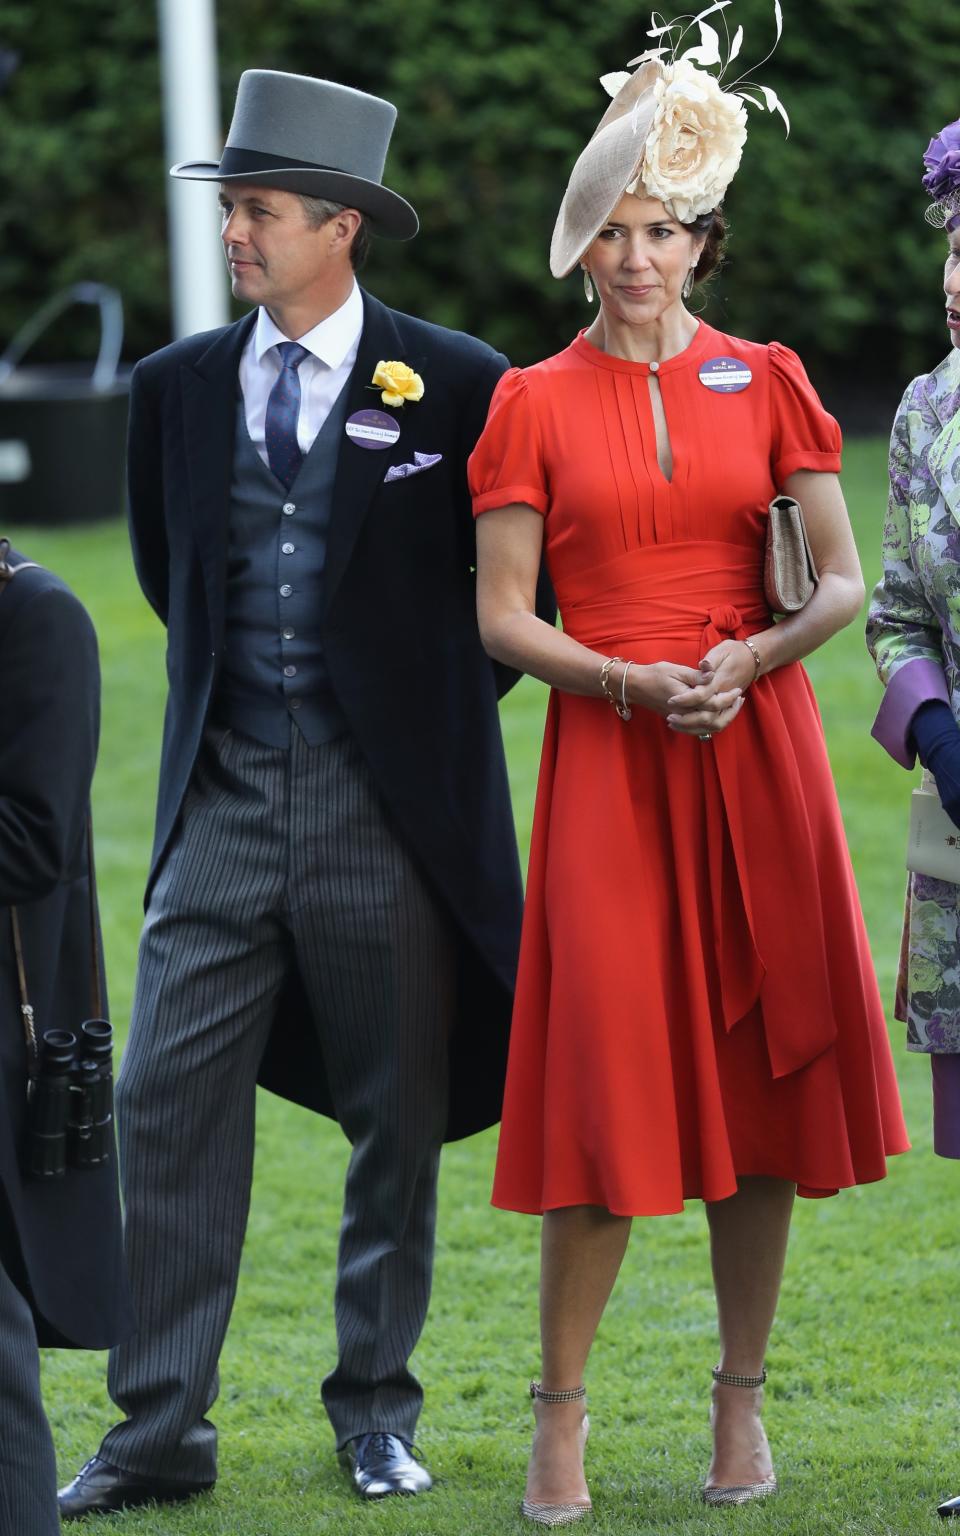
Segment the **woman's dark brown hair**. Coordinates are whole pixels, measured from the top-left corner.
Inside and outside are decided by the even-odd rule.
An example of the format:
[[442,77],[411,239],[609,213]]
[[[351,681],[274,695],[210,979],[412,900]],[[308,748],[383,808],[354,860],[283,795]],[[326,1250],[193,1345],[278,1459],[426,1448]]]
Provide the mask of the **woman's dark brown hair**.
[[694,272],[694,279],[697,284],[703,282],[718,270],[722,264],[727,237],[727,225],[722,208],[718,207],[711,212],[705,213],[683,227],[696,237],[706,235],[706,239]]

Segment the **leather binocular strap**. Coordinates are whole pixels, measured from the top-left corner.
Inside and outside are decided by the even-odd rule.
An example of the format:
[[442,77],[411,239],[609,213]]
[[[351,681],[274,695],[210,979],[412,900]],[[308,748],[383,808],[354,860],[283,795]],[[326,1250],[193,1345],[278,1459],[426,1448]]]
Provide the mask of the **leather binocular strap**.
[[[16,906],[10,906],[11,923],[20,997],[20,1005],[28,1057],[28,1071],[31,1079],[36,1076],[39,1060],[39,1052],[33,1008],[29,998],[19,918]],[[91,815],[88,811],[86,829],[88,868],[90,957],[91,961],[91,1017],[97,1019],[103,1018],[103,992],[100,968],[96,910],[96,886]],[[37,562],[25,562],[11,567],[8,559],[10,546],[8,540],[0,538],[0,595],[4,592],[12,579],[21,569],[38,568]]]
[[10,906],[11,921],[20,995],[20,1006],[28,1058],[28,1077],[32,1080],[37,1076],[39,1061],[39,1049],[36,1034],[33,1008],[29,1001],[18,913],[16,907]]

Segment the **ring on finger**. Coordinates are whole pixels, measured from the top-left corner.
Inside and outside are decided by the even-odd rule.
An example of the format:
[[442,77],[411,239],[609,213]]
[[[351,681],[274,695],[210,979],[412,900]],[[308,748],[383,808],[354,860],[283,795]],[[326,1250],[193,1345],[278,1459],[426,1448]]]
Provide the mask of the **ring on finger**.
[[698,740],[702,742],[708,742],[712,740],[712,733],[709,732],[707,733],[698,734]]

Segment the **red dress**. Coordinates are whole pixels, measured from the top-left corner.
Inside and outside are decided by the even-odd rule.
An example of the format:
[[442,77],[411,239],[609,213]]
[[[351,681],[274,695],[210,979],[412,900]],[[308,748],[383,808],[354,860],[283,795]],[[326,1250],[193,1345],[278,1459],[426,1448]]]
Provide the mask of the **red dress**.
[[[804,667],[794,662],[755,682],[734,724],[708,743],[672,732],[660,717],[639,708],[625,725],[605,700],[551,693],[539,780],[494,1205],[529,1212],[585,1203],[635,1215],[677,1212],[686,1198],[721,1199],[735,1193],[738,1175],[766,1174],[792,1181],[809,1197],[885,1177],[886,1156],[909,1148],[881,1005],[814,695]],[[521,502],[543,514],[546,558],[566,632],[592,648],[639,662],[672,661],[694,667],[713,644],[770,627],[761,584],[768,502],[794,470],[839,471],[840,428],[823,409],[795,353],[726,336],[702,323],[690,346],[657,370],[673,450],[672,481],[658,467],[647,366],[609,356],[580,337],[555,358],[503,377],[469,467],[475,513]],[[716,358],[735,359],[747,387],[717,391]]]

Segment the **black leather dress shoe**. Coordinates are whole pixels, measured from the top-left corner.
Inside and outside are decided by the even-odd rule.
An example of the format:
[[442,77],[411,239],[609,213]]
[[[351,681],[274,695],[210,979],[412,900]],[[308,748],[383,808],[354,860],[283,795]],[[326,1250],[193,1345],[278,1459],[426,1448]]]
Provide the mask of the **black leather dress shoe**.
[[162,1503],[182,1502],[212,1488],[214,1483],[192,1483],[170,1480],[127,1472],[94,1456],[81,1469],[77,1476],[58,1493],[58,1501],[61,1520],[79,1519],[91,1513],[108,1513],[153,1502]]
[[354,1485],[361,1496],[371,1500],[394,1494],[415,1494],[431,1489],[432,1479],[428,1471],[417,1458],[412,1446],[398,1436],[383,1432],[363,1434],[349,1442],[342,1455],[351,1467]]
[[956,1496],[943,1502],[938,1506],[937,1513],[942,1518],[949,1518],[953,1517],[960,1518],[960,1496]]

